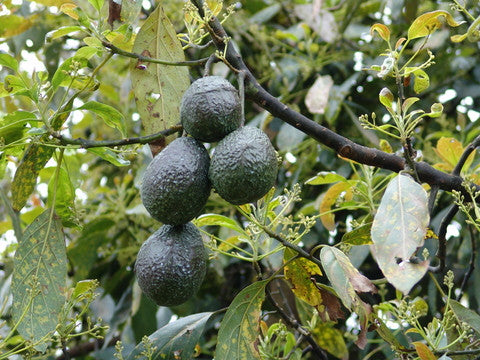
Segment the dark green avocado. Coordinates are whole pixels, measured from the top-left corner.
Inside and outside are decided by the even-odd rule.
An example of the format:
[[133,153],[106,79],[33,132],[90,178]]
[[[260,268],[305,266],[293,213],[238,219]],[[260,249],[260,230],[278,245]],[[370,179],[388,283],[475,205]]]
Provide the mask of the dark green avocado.
[[206,262],[207,256],[200,233],[192,223],[174,226],[170,225],[164,225],[147,239],[140,248],[135,265],[135,271],[138,283],[142,291],[157,304],[161,306],[174,306],[185,302],[197,292],[204,278],[206,271]]
[[256,201],[265,195],[274,185],[276,179],[278,168],[276,153],[269,139],[265,133],[256,127],[245,126],[234,131],[220,141],[214,151],[211,161],[209,172],[209,176],[213,186],[220,196],[232,204],[239,205]]
[[171,142],[165,149],[156,156],[146,169],[141,187],[141,198],[145,207],[153,218],[166,224],[177,225],[187,223],[200,213],[210,195],[211,184],[208,178],[209,156],[203,144],[190,137],[180,137]]
[[240,126],[242,113],[241,105],[237,90],[224,78],[217,76],[208,76],[199,79],[192,83],[183,96],[180,108],[180,112],[181,122],[186,132],[198,140],[205,142],[215,142],[220,140]]

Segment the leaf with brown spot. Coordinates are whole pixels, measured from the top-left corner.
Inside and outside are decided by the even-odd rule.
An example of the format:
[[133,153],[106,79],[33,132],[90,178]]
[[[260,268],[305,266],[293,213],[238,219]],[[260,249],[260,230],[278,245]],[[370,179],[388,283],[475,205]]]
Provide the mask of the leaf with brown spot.
[[[180,122],[179,106],[184,92],[190,84],[188,71],[186,67],[180,66],[172,66],[134,61],[131,71],[132,85],[138,110],[141,117],[142,124],[147,134],[153,134],[171,127]],[[144,23],[136,37],[132,52],[140,54],[149,54],[148,56],[159,59],[176,62],[185,60],[181,44],[177,37],[175,30],[159,4]],[[158,143],[152,151],[156,152],[174,139],[176,135],[172,135]]]

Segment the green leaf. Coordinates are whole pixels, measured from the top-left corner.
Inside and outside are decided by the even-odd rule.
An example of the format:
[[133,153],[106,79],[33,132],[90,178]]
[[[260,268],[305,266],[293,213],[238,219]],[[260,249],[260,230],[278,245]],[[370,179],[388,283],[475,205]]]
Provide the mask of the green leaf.
[[344,234],[341,240],[344,243],[352,245],[363,245],[372,244],[371,236],[370,232],[371,232],[372,223],[367,223],[349,232]]
[[34,143],[32,143],[25,151],[24,155],[15,173],[11,188],[12,194],[12,206],[14,210],[19,211],[25,206],[27,200],[33,191],[36,184],[37,177],[40,170],[44,168],[46,164],[53,154],[54,148],[49,146],[44,146]]
[[377,32],[383,40],[389,42],[390,38],[390,32],[389,28],[385,25],[383,24],[377,23],[373,25],[372,25],[370,29],[370,33],[373,37],[374,32]]
[[410,97],[406,99],[405,99],[402,105],[402,111],[405,115],[406,114],[409,108],[415,103],[420,100],[419,98],[415,97]]
[[[135,62],[131,71],[132,85],[138,110],[140,114],[144,128],[147,134],[152,134],[168,128],[180,122],[179,107],[184,92],[190,84],[188,71],[186,67],[159,65],[161,64]],[[159,4],[155,10],[147,19],[136,37],[132,52],[155,58],[171,61],[184,61],[185,58],[181,44],[177,37],[175,30]],[[173,140],[176,136],[171,136],[166,139],[166,144]]]
[[359,272],[351,263],[348,257],[341,251],[334,247],[326,246],[321,249],[320,256],[324,270],[335,291],[346,307],[351,310],[356,307],[359,300],[357,292],[369,292],[376,293],[377,290],[370,280],[361,274]]
[[255,344],[259,335],[259,324],[261,312],[261,306],[265,297],[265,288],[270,280],[266,280],[256,282],[246,287],[238,294],[230,305],[220,326],[215,354],[215,360],[246,360],[261,359]]
[[450,305],[458,321],[467,323],[473,330],[480,334],[480,315],[474,311],[465,307],[458,302],[452,299],[449,299]]
[[116,166],[126,166],[130,165],[130,161],[125,159],[119,154],[106,147],[97,147],[95,148],[91,148],[87,149],[87,151],[92,153],[111,163]]
[[388,109],[392,109],[392,104],[394,100],[394,98],[393,94],[388,88],[384,87],[380,92],[379,95],[379,99],[382,104]]
[[0,53],[0,65],[3,66],[8,67],[15,71],[16,73],[18,70],[18,61],[12,56],[6,53]]
[[96,280],[81,280],[83,281],[78,281],[73,291],[72,296],[73,299],[76,299],[82,296],[91,292],[98,287],[98,281]]
[[24,32],[33,26],[38,15],[34,15],[29,18],[12,14],[8,15],[4,15],[0,16],[0,38],[9,38],[20,34]]
[[432,118],[436,118],[441,116],[443,112],[443,105],[440,103],[435,103],[431,105],[430,113],[427,114],[428,116]]
[[341,181],[346,182],[347,180],[346,178],[334,172],[322,172],[324,171],[320,172],[315,176],[309,179],[305,182],[305,184],[312,185],[319,185],[335,183]]
[[100,12],[103,6],[104,2],[104,0],[88,0],[88,1],[96,10]]
[[439,19],[439,17],[444,17],[449,25],[453,27],[459,26],[461,24],[456,22],[453,18],[451,14],[446,11],[442,10],[437,10],[423,14],[416,18],[409,28],[408,33],[408,40],[410,40],[430,35],[432,33],[442,25],[442,23]]
[[4,88],[9,94],[10,95],[18,94],[19,95],[24,95],[29,97],[33,99],[31,92],[30,93],[31,84],[27,83],[22,77],[13,75],[8,75],[5,77]]
[[234,220],[228,217],[222,215],[214,214],[205,214],[200,216],[195,220],[193,221],[197,227],[208,226],[220,226],[228,228],[242,234],[246,235],[246,233],[240,225]]
[[428,202],[427,195],[423,187],[406,175],[398,175],[390,181],[383,196],[372,226],[371,232],[373,243],[372,252],[380,268],[390,283],[405,294],[423,277],[428,268],[428,261],[423,261],[419,263],[410,262],[410,258],[415,254],[417,248],[423,245],[429,222]]
[[55,92],[60,86],[67,86],[71,83],[72,79],[71,74],[73,69],[79,69],[87,66],[87,59],[82,57],[70,57],[63,62],[58,68],[54,74],[51,81],[52,87]]
[[[180,319],[174,322],[168,324],[158,330],[149,336],[149,340],[156,348],[151,360],[191,360],[193,357],[194,349],[204,329],[206,323],[213,313],[211,312],[204,312],[191,315]],[[142,357],[142,352],[146,350],[143,341],[130,353],[126,360],[134,360]]]
[[415,76],[414,81],[414,89],[415,93],[419,94],[425,90],[429,87],[430,83],[429,77],[427,73],[421,69],[418,69],[412,72]]
[[[54,205],[56,214],[61,218],[64,226],[73,226],[76,224],[75,201],[75,192],[68,173],[62,166],[59,170],[58,179],[58,183],[56,180],[55,174],[50,180],[48,186],[48,197],[47,206],[51,208],[54,195],[55,193],[55,203]],[[55,191],[55,184],[57,183],[57,187]]]
[[[18,331],[26,339],[35,342],[40,340],[49,333],[54,331],[57,325],[58,317],[65,301],[64,293],[65,289],[67,272],[67,263],[65,245],[60,219],[48,208],[27,227],[15,253],[14,262],[14,268],[12,280],[13,310],[13,323],[19,322]],[[47,345],[43,342],[34,347],[41,351],[45,351]]]
[[50,41],[64,36],[73,33],[73,32],[84,31],[83,27],[77,26],[64,26],[55,30],[48,32],[45,37],[46,37],[46,41]]
[[92,112],[100,116],[105,122],[110,127],[118,129],[121,133],[123,137],[126,137],[126,129],[124,121],[124,116],[119,111],[112,107],[108,105],[94,101],[89,101],[75,110],[87,110]]

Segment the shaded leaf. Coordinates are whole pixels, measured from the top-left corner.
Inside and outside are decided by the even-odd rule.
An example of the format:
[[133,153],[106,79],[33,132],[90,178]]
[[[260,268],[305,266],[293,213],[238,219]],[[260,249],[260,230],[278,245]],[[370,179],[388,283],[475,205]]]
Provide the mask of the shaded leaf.
[[442,23],[439,19],[440,17],[444,17],[449,25],[453,27],[459,26],[461,24],[456,22],[451,14],[446,11],[442,10],[437,10],[423,14],[416,18],[409,28],[408,33],[408,39],[411,40],[417,38],[428,36],[432,33],[442,25]]
[[377,24],[372,25],[370,29],[370,33],[373,37],[374,32],[377,32],[383,40],[389,42],[390,38],[390,32],[389,28],[385,25],[380,23],[375,23]]
[[394,152],[392,147],[388,141],[384,139],[381,139],[380,142],[380,149],[385,152],[389,153],[393,153]]
[[433,353],[424,343],[418,342],[413,342],[413,344],[421,360],[437,360],[437,358]]
[[14,210],[19,211],[25,206],[27,200],[33,191],[36,184],[38,174],[40,170],[44,168],[46,164],[53,154],[54,147],[44,146],[34,143],[32,143],[25,151],[24,155],[15,173],[11,188],[12,194],[12,206]]
[[320,347],[325,350],[329,353],[337,358],[342,359],[348,359],[348,351],[343,335],[342,331],[333,327],[334,323],[330,322],[320,322],[312,331],[312,335]]
[[334,172],[327,172],[321,171],[323,172],[320,172],[315,176],[309,179],[305,182],[305,184],[312,185],[319,185],[335,183],[341,181],[347,182],[346,181],[348,180],[344,177]]
[[[211,312],[204,312],[191,315],[180,319],[168,324],[156,331],[148,337],[150,341],[156,348],[151,359],[154,360],[191,360],[193,357],[194,349],[203,331],[207,321],[213,313]],[[142,352],[146,350],[142,341],[130,354],[125,360],[132,360],[137,359],[142,356]]]
[[382,320],[374,315],[373,314],[374,318],[373,323],[375,324],[376,328],[376,330],[383,340],[384,340],[393,348],[400,349],[404,348],[400,343],[393,333],[386,325]]
[[[55,203],[54,205],[56,214],[62,219],[63,226],[74,226],[76,222],[75,220],[76,214],[74,209],[75,195],[75,191],[70,179],[68,172],[62,167],[59,169],[58,180],[57,182],[54,175],[50,180],[48,186],[48,197],[47,206],[51,207],[54,195],[55,193]],[[57,187],[55,191],[55,184],[57,184]]]
[[98,281],[96,280],[81,280],[83,281],[78,281],[73,291],[72,296],[73,299],[77,299],[83,295],[91,292],[98,287]]
[[111,163],[116,166],[126,166],[130,165],[130,161],[125,159],[124,159],[122,155],[113,151],[109,148],[105,147],[98,147],[94,148],[90,148],[86,150],[92,153]]
[[420,280],[428,269],[428,260],[418,263],[409,261],[417,249],[423,245],[429,221],[428,202],[427,195],[423,187],[408,176],[398,175],[390,181],[383,196],[372,226],[371,233],[373,242],[372,251],[377,263],[389,282],[406,295],[416,282]]
[[421,69],[418,69],[412,72],[415,76],[414,81],[414,90],[417,94],[422,92],[428,88],[430,84],[430,80],[428,75],[425,71]]
[[474,311],[465,307],[457,301],[450,299],[450,305],[455,315],[460,322],[466,323],[475,331],[480,335],[480,315]]
[[[60,219],[48,208],[27,227],[15,253],[12,283],[13,307],[13,322],[19,322],[18,331],[24,338],[35,342],[41,339],[50,332],[54,331],[57,325],[58,317],[65,301],[64,295],[67,272],[67,263],[64,239]],[[44,342],[34,348],[44,352],[47,346]]]
[[321,249],[320,256],[324,270],[335,291],[345,306],[349,309],[355,308],[360,300],[356,293],[359,292],[369,292],[376,293],[377,289],[370,280],[361,274],[359,272],[351,263],[348,257],[341,251],[334,247],[326,246]]
[[259,330],[259,323],[261,312],[261,306],[265,297],[265,288],[268,283],[268,280],[256,282],[246,287],[238,294],[230,305],[221,324],[218,334],[217,344],[215,354],[215,360],[246,360],[261,359],[255,344],[258,340]]
[[324,195],[320,204],[319,211],[321,215],[320,217],[321,221],[325,228],[331,231],[335,230],[335,219],[334,214],[335,213],[331,212],[341,194],[345,192],[345,200],[349,201],[352,199],[353,195],[351,188],[352,184],[348,182],[340,182],[333,185],[328,189]]
[[105,122],[109,126],[118,129],[121,133],[123,137],[126,137],[126,129],[124,120],[124,116],[116,109],[106,104],[100,103],[96,101],[88,101],[76,110],[87,110],[92,112],[100,116]]
[[361,226],[343,235],[341,241],[347,244],[354,245],[363,245],[372,244],[371,235],[371,231],[372,223],[368,223]]
[[[180,122],[179,108],[183,93],[190,84],[187,67],[159,65],[161,64],[135,62],[131,71],[132,85],[138,110],[146,133],[151,134],[164,130]],[[141,28],[135,40],[133,52],[154,58],[163,59],[169,61],[185,61],[184,55],[181,44],[177,37],[175,30],[159,4],[155,11],[151,13]],[[163,147],[176,137],[171,135],[163,145]]]

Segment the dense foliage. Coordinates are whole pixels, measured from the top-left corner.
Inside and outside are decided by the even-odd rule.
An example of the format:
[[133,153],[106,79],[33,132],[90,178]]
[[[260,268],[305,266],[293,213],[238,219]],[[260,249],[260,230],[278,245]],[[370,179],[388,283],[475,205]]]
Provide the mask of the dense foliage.
[[[480,359],[480,264],[477,253],[480,224],[478,160],[480,83],[479,59],[480,15],[477,1],[465,0],[312,0],[249,0],[238,2],[169,0],[160,2],[125,0],[120,4],[111,0],[6,0],[0,3],[0,224],[0,359],[28,358],[43,359],[335,359]],[[181,97],[192,81],[205,75],[225,76],[239,91],[246,123],[267,133],[279,156],[279,171],[275,187],[257,203],[234,206],[212,191],[202,214],[192,221],[201,232],[209,256],[206,276],[197,294],[179,306],[158,307],[140,291],[134,273],[135,258],[143,242],[163,224],[152,219],[141,202],[140,185],[149,162],[170,142],[183,133],[179,113]],[[211,156],[217,144],[205,144]]]

